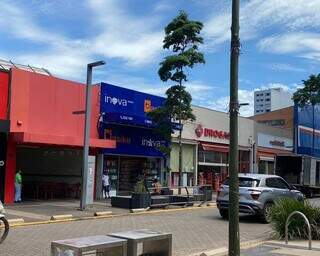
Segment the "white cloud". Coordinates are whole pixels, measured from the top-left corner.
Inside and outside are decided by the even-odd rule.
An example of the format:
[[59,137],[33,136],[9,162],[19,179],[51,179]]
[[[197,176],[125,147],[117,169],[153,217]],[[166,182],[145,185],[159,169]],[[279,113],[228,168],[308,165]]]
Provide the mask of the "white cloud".
[[301,32],[299,33],[290,33],[282,35],[278,35],[265,38],[259,42],[258,46],[261,51],[276,53],[281,54],[289,53],[293,53],[299,56],[309,58],[320,60],[320,51],[319,47],[320,43],[320,34],[314,33],[305,33]]
[[111,0],[107,1],[99,0],[91,0],[87,2],[93,13],[93,21],[97,20],[101,30],[100,34],[93,42],[96,54],[101,54],[107,57],[115,57],[123,59],[130,65],[141,65],[152,62],[161,51],[162,47],[163,32],[160,30],[158,31],[154,29],[159,20],[155,17],[151,16],[152,17],[147,16],[133,17],[127,12],[125,8],[119,5],[119,1]]
[[9,33],[18,38],[25,39],[36,42],[58,44],[65,39],[59,35],[48,32],[37,25],[32,19],[31,14],[26,14],[24,10],[13,4],[12,2],[2,1],[0,11],[0,16],[3,17],[0,21],[0,29],[8,33]]
[[[113,84],[131,89],[136,90],[155,95],[160,96],[165,96],[166,89],[171,85],[160,82],[151,82],[144,78],[143,77],[129,76],[121,74],[109,74],[107,82]],[[199,105],[203,105],[211,98],[214,93],[214,91],[217,87],[210,85],[198,80],[194,80],[196,81],[189,82],[185,84],[187,90],[191,95],[193,100],[193,104]]]
[[[240,115],[243,116],[251,116],[253,113],[254,93],[254,91],[244,90],[239,89],[238,93],[239,103],[249,103],[249,105],[247,106],[242,106],[240,109]],[[212,101],[208,101],[208,107],[212,109],[221,111],[226,112],[230,111],[229,110],[229,100],[230,100],[229,96],[224,96]]]
[[290,64],[284,63],[274,63],[268,66],[268,68],[272,69],[270,70],[279,71],[287,71],[298,72],[302,72],[306,71],[305,69],[294,66]]
[[[318,0],[267,0],[252,0],[250,1],[242,1],[240,12],[240,38],[244,40],[249,40],[257,38],[262,32],[262,31],[272,27],[286,31],[296,31],[313,28],[320,28],[320,1]],[[224,7],[215,12],[213,17],[206,22],[204,31],[212,46],[225,42],[230,40],[231,12],[231,5],[229,1]]]
[[[265,85],[263,85],[252,90],[247,90],[239,89],[238,93],[239,103],[249,103],[249,105],[247,106],[242,106],[240,109],[240,115],[245,117],[252,116],[254,112],[254,91],[263,90],[273,88],[282,88],[282,89],[291,93],[295,92],[298,87],[299,89],[299,85],[295,84],[290,85],[286,85],[281,83],[269,83]],[[209,101],[208,100],[207,105],[202,105],[216,110],[217,110],[225,112],[228,112],[229,108],[229,96],[224,96],[214,100]]]
[[[97,30],[97,36],[91,39],[87,38],[72,39],[63,35],[40,26],[37,21],[28,10],[23,8],[17,4],[7,1],[1,2],[0,16],[7,18],[0,20],[0,31],[20,39],[35,43],[42,47],[43,51],[38,49],[26,51],[22,53],[4,52],[5,55],[9,55],[14,61],[35,66],[45,67],[55,74],[66,77],[79,79],[79,76],[84,74],[86,64],[99,56],[103,58],[117,58],[124,61],[128,66],[140,66],[151,62],[159,55],[162,49],[162,41],[163,35],[161,31],[154,31],[154,27],[158,23],[158,19],[153,16],[145,16],[133,17],[128,14],[125,7],[121,6],[119,1],[110,0],[106,1],[100,0],[87,0],[87,4],[91,8],[92,24]],[[33,6],[40,3],[33,2]],[[47,7],[52,5],[44,5]]]

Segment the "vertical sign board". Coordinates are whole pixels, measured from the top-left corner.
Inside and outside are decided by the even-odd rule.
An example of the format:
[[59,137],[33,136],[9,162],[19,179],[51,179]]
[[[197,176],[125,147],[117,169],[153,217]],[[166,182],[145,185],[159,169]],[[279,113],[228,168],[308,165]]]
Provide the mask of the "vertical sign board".
[[313,156],[320,157],[320,104],[314,106],[314,107],[310,105],[302,107],[295,106],[295,115],[294,122],[295,120],[296,138],[295,136],[296,141],[297,153],[307,155]]
[[87,180],[88,178],[87,187],[87,204],[93,204],[94,192],[94,183],[95,165],[95,161],[96,157],[94,156],[90,156],[89,154],[88,159],[88,175]]

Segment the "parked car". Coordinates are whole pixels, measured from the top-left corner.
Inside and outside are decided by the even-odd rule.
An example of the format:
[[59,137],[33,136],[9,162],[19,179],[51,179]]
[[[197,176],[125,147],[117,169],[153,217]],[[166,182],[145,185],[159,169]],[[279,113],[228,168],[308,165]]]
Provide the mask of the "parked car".
[[[268,222],[268,214],[270,207],[274,204],[276,200],[286,197],[292,198],[298,200],[304,200],[303,194],[294,187],[289,185],[284,179],[279,176],[274,175],[256,174],[239,174],[239,212],[261,217],[264,222]],[[229,194],[229,179],[227,178],[220,188],[216,200],[220,215],[224,218],[228,218]]]

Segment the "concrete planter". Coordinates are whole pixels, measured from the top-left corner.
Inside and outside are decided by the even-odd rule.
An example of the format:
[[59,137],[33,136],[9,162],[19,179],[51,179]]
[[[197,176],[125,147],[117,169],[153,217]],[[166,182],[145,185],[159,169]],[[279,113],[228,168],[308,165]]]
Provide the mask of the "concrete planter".
[[131,209],[147,208],[150,207],[151,202],[150,195],[149,193],[132,193],[131,204]]

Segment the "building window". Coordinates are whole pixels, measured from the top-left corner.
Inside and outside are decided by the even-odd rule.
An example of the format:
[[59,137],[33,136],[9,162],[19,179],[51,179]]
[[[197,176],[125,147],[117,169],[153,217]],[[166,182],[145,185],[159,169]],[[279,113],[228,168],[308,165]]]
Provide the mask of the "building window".
[[270,112],[270,109],[266,109],[266,112]]
[[270,98],[266,98],[268,99],[265,99],[265,101],[270,102]]
[[199,151],[199,162],[208,163],[222,163],[227,164],[228,162],[228,158],[227,153],[222,152],[210,151]]
[[270,93],[267,93],[264,95],[269,96],[270,96]]
[[280,119],[276,120],[262,120],[257,122],[260,123],[270,126],[281,126],[285,125],[285,120],[283,119]]

